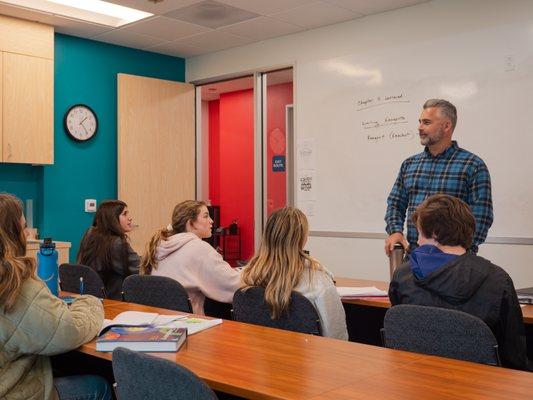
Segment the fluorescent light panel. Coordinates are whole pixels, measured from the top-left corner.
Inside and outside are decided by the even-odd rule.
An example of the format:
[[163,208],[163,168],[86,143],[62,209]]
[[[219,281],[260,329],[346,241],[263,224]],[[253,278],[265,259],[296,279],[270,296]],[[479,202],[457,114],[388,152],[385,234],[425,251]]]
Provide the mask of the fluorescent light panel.
[[152,16],[153,14],[127,7],[99,0],[1,0],[1,2],[44,12],[108,26],[117,27]]

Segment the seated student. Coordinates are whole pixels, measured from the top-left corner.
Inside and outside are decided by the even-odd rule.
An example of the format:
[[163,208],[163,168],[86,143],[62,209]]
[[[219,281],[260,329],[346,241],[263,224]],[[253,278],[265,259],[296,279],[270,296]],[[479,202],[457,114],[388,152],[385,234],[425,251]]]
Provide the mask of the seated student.
[[465,312],[480,318],[489,326],[497,339],[501,361],[504,366],[520,369],[527,369],[526,345],[522,313],[512,280],[504,270],[489,261],[465,250],[471,247],[475,228],[475,220],[467,204],[457,198],[448,195],[438,194],[428,198],[419,206],[413,215],[413,222],[417,226],[419,247],[411,253],[410,261],[396,270],[390,284],[389,295],[392,305],[401,304],[413,304],[448,308]]
[[35,259],[26,256],[26,240],[27,232],[21,202],[14,196],[3,193],[0,197],[0,367],[0,399],[70,399],[74,398],[93,399],[111,399],[111,392],[106,380],[97,376],[80,376],[53,378],[51,365],[48,356],[72,350],[94,338],[103,323],[103,308],[100,300],[91,296],[81,296],[69,306],[51,293],[46,285],[36,275]]
[[77,263],[93,268],[100,276],[104,282],[107,298],[120,300],[123,280],[131,274],[135,274],[139,272],[140,257],[131,247],[128,242],[127,233],[132,230],[132,219],[125,203],[119,200],[102,201],[97,210],[93,224],[86,232],[81,241],[77,257]]
[[240,273],[232,268],[213,247],[202,239],[211,237],[213,221],[210,217],[206,204],[200,201],[188,200],[176,205],[173,211],[171,224],[167,227],[157,231],[149,243],[146,254],[142,256],[141,267],[141,274],[164,276],[177,280],[187,291],[195,314],[204,314],[204,302],[206,296],[220,302],[228,303],[232,302],[234,292],[240,287]]
[[296,291],[302,294],[314,305],[318,312],[323,336],[347,340],[348,338],[345,313],[338,293],[334,285],[331,273],[317,261],[305,254],[303,248],[307,241],[308,231],[308,223],[304,214],[296,208],[288,207],[273,212],[267,222],[259,249],[242,272],[242,280],[245,287],[265,287],[265,301],[269,305],[272,319],[278,318],[288,308],[291,291]]

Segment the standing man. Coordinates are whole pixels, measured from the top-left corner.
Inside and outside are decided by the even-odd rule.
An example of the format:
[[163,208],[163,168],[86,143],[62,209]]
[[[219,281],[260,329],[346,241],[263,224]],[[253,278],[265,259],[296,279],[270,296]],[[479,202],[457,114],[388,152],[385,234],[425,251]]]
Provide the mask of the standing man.
[[[396,243],[400,243],[405,249],[417,247],[417,228],[410,219],[417,206],[431,195],[442,193],[457,197],[468,204],[476,220],[476,229],[471,250],[476,253],[479,245],[485,241],[489,229],[493,221],[490,173],[481,158],[459,147],[456,141],[452,141],[452,135],[456,125],[457,117],[456,107],[448,101],[439,99],[430,99],[425,102],[419,121],[419,134],[421,144],[425,146],[424,151],[408,158],[402,163],[399,173],[387,200],[386,223],[386,230],[389,236],[385,241],[385,251],[388,256]],[[403,228],[407,214],[407,239],[403,234]]]

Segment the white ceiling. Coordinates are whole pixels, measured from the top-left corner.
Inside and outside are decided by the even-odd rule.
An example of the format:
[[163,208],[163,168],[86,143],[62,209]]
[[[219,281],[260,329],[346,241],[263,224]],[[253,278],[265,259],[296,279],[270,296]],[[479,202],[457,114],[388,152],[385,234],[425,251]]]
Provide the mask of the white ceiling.
[[113,28],[13,6],[4,3],[0,0],[0,14],[41,22],[55,26],[56,32],[159,53],[186,58],[319,27],[426,2],[430,0],[234,0],[158,0],[155,4],[153,0],[106,0],[114,3],[153,13],[153,17],[117,28]]

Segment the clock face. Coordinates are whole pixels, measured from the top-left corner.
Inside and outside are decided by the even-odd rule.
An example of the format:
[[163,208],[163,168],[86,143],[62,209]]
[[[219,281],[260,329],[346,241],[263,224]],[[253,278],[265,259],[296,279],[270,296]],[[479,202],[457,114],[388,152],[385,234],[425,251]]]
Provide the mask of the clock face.
[[74,140],[81,141],[86,141],[92,138],[97,133],[98,123],[96,115],[92,109],[85,105],[79,104],[71,107],[64,116],[64,126],[66,131]]

